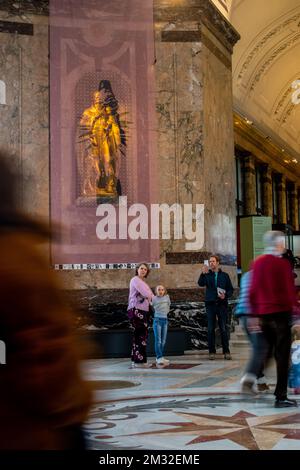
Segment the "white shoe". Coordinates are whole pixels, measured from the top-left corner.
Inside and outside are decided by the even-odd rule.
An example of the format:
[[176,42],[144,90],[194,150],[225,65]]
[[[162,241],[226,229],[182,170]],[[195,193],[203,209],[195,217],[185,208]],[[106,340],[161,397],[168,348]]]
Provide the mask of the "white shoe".
[[147,369],[152,367],[152,363],[134,363],[134,368],[143,369]]
[[168,366],[170,363],[171,362],[166,359],[162,357],[158,359],[156,359],[156,364],[159,366]]
[[159,366],[163,366],[165,365],[164,360],[164,358],[162,357],[158,358],[160,359],[156,359],[156,364]]
[[165,366],[166,364],[166,366],[170,364],[170,361],[165,358],[162,358],[162,360],[164,364]]
[[240,381],[241,389],[241,393],[246,394],[257,394],[258,392],[256,385],[256,379],[254,375],[249,373],[246,373],[242,378]]

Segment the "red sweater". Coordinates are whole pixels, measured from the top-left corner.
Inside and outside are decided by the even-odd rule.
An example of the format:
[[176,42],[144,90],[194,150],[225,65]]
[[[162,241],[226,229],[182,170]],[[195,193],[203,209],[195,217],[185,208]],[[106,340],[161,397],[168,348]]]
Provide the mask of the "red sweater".
[[296,293],[292,271],[289,262],[285,259],[272,255],[260,255],[252,264],[252,280],[249,293],[250,301],[253,313],[262,314],[267,314],[287,311],[291,311],[296,301]]

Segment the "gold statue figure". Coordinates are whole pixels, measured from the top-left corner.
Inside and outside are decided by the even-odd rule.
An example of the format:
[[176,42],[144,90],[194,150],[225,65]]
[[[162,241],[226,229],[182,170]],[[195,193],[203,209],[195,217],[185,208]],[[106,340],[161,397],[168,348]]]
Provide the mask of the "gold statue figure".
[[122,144],[121,131],[118,115],[115,111],[113,112],[107,97],[107,93],[102,90],[93,93],[93,102],[92,106],[84,110],[81,119],[80,124],[84,132],[81,136],[82,140],[89,143],[85,166],[85,174],[83,184],[83,194],[87,196],[95,195],[99,197],[113,198],[118,196],[118,182],[121,148]]

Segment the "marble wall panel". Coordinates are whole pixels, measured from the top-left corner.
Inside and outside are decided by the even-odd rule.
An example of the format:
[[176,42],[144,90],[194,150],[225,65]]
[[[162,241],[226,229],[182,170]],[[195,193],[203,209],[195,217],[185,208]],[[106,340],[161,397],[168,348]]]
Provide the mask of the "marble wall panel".
[[[48,97],[49,93],[48,74],[48,28],[47,19],[33,16],[28,18],[28,22],[33,24],[34,35],[0,33],[0,68],[1,78],[6,83],[7,105],[1,105],[1,119],[0,123],[1,135],[0,145],[3,150],[9,152],[13,157],[13,163],[18,169],[22,176],[22,183],[20,187],[20,204],[23,209],[33,215],[48,219],[49,213],[49,126]],[[20,18],[9,17],[10,21],[20,21]],[[3,12],[1,19],[7,19]]]
[[[103,330],[130,330],[130,324],[127,315],[127,304],[120,302],[114,302],[103,304],[96,302],[97,294],[95,293],[94,297],[91,295],[81,299],[82,311],[78,310],[76,317],[76,325],[82,332],[93,333]],[[170,312],[168,316],[169,324],[169,330],[176,328],[182,328],[187,334],[187,349],[207,349],[207,319],[204,301],[176,301],[171,303]],[[236,305],[236,300],[230,300],[228,308],[228,332],[234,331],[235,321],[233,312]],[[216,334],[216,343],[217,347],[221,347],[220,335],[217,327]]]
[[204,99],[203,103],[204,115],[204,137],[203,141],[204,153],[205,197],[205,248],[209,251],[217,252],[226,255],[236,255],[235,192],[235,180],[232,107],[232,84],[231,69],[215,55],[211,48],[203,45],[203,77]]

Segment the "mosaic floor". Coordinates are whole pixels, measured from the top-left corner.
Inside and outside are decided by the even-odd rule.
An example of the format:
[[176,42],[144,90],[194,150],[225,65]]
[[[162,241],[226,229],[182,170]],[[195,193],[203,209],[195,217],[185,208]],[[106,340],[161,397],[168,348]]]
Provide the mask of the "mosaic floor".
[[275,409],[273,392],[275,381],[274,364],[266,372],[271,391],[254,396],[242,395],[239,390],[239,382],[248,354],[246,349],[233,351],[233,361],[225,361],[220,353],[215,361],[209,361],[206,353],[176,357],[169,357],[171,364],[169,368],[140,370],[131,369],[129,359],[111,359],[86,361],[84,365],[85,373],[94,388],[95,402],[90,414],[90,418],[85,427],[90,449],[109,450],[115,449],[192,450],[245,450],[269,450],[273,449],[292,450],[300,448],[300,397],[299,408]]

